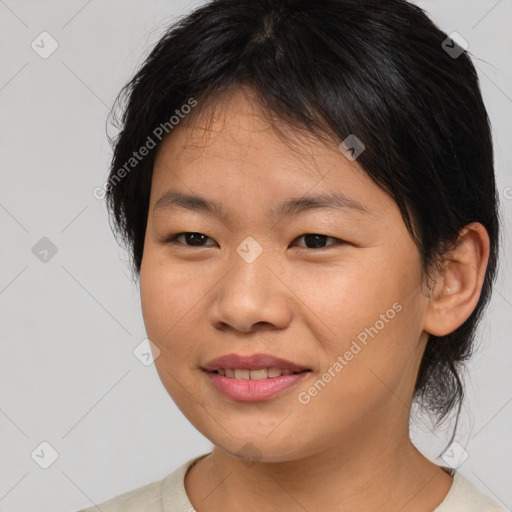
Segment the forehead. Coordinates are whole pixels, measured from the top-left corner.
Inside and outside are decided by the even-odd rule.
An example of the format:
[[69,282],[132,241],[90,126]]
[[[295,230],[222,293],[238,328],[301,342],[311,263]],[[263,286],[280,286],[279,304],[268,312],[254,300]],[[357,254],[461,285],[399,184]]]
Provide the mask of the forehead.
[[277,118],[275,114],[267,111],[255,92],[246,86],[240,86],[223,93],[222,95],[200,101],[198,106],[183,118],[170,134],[166,137],[161,145],[157,159],[167,152],[174,158],[179,156],[181,162],[190,161],[204,155],[221,159],[232,159],[246,154],[245,150],[249,145],[255,154],[259,151],[300,161],[305,158],[323,158],[327,155],[338,157],[338,144],[334,136],[325,136],[323,140],[307,131]]
[[307,195],[326,195],[338,192],[354,202],[364,206],[373,203],[373,209],[380,210],[376,194],[384,194],[355,161],[349,161],[338,149],[339,142],[335,140],[321,139],[305,131],[301,131],[274,118],[272,123],[260,103],[250,91],[239,89],[212,103],[202,110],[199,104],[193,115],[185,117],[161,143],[154,166],[151,200],[152,208],[169,189],[190,195],[207,195],[221,203],[229,196],[235,202],[258,196],[260,201],[269,201],[283,204],[285,200]]

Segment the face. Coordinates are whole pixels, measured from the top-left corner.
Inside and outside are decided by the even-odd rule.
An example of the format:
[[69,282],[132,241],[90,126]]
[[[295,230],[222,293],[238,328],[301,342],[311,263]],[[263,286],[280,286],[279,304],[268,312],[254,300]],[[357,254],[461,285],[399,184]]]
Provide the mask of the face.
[[[293,144],[276,134],[246,90],[240,89],[217,105],[215,118],[207,125],[201,116],[193,123],[183,120],[163,142],[155,161],[140,282],[143,315],[148,338],[161,350],[154,363],[163,384],[184,415],[210,442],[233,455],[251,445],[265,461],[294,460],[319,451],[350,445],[408,423],[410,398],[427,335],[422,329],[427,300],[422,292],[419,254],[392,199],[338,149],[336,142],[330,144],[289,131]],[[310,370],[295,376],[268,377],[285,382],[284,389],[274,395],[263,397],[265,385],[257,382],[250,400],[238,380],[204,371],[209,361],[227,354],[268,354]],[[219,207],[208,208],[199,200],[184,200],[184,196],[197,196]],[[214,385],[222,380],[229,391],[227,396]],[[336,196],[339,200],[324,204],[318,199]]]

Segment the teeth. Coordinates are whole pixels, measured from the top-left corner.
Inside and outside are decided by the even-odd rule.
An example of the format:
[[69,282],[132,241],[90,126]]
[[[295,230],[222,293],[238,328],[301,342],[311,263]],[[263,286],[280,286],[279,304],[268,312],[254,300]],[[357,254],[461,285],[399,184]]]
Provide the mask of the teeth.
[[268,377],[276,377],[281,375],[281,370],[279,369],[273,368],[269,368],[268,371]]
[[[268,375],[267,369],[261,369],[259,370],[251,370],[250,373],[250,379],[253,380],[259,380],[266,379]],[[236,371],[235,374],[236,376]]]
[[218,369],[217,372],[219,375],[240,380],[262,380],[267,378],[271,378],[278,377],[282,375],[290,375],[296,372],[289,370],[283,370],[276,368],[264,368],[256,370],[240,369]]
[[240,380],[248,380],[250,377],[250,370],[242,369],[235,369],[234,372],[234,378]]

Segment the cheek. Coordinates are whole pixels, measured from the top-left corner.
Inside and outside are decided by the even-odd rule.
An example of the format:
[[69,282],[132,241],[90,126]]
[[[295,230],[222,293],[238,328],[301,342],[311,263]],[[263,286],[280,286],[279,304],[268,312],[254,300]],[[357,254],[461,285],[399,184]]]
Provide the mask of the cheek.
[[197,384],[195,372],[190,372],[190,360],[195,348],[191,346],[190,325],[197,321],[193,317],[195,309],[193,305],[198,305],[198,284],[191,283],[191,276],[181,276],[178,270],[168,268],[151,258],[151,254],[149,250],[141,266],[140,281],[140,291],[142,310],[145,327],[148,338],[159,348],[160,354],[155,360],[155,367],[163,385],[177,406],[192,422],[197,421],[197,414],[195,402],[190,400],[191,394],[197,397]]
[[[334,346],[342,340],[348,340],[378,322],[379,331],[383,331],[383,320],[386,328],[393,323],[397,323],[394,319],[399,316],[397,309],[405,308],[415,296],[416,283],[414,262],[406,259],[398,260],[395,255],[389,256],[383,251],[371,249],[366,253],[358,252],[340,264],[328,268],[312,265],[298,272],[288,286],[304,305],[303,312],[310,320],[310,327],[316,325],[317,335],[323,333],[326,341],[332,340]],[[381,314],[386,317],[381,320]]]
[[178,355],[186,348],[184,340],[184,329],[194,314],[194,308],[204,294],[200,288],[200,283],[191,282],[190,275],[181,275],[178,269],[170,268],[151,258],[150,252],[145,258],[141,267],[140,282],[140,292],[142,311],[145,326],[148,337],[160,348],[162,357],[157,360],[157,366],[164,360],[169,362],[178,360]]
[[335,379],[340,386],[348,385],[349,395],[360,390],[370,391],[379,375],[391,388],[396,384],[408,367],[412,357],[416,351],[418,338],[421,331],[421,297],[419,291],[419,269],[414,252],[402,251],[401,258],[395,254],[386,255],[384,251],[375,251],[375,256],[369,253],[348,264],[326,273],[322,271],[303,273],[294,290],[306,305],[303,318],[307,318],[308,327],[323,346],[322,362],[323,370],[331,368],[339,356],[343,357],[343,370],[336,373],[341,376]]
[[206,292],[203,288],[202,284],[205,280],[199,279],[190,271],[190,267],[186,268],[179,265],[171,265],[166,261],[164,251],[156,250],[149,246],[145,252],[141,267],[140,282],[140,291],[143,316],[149,328],[155,330],[161,334],[163,329],[168,330],[182,319],[185,319],[194,306]]

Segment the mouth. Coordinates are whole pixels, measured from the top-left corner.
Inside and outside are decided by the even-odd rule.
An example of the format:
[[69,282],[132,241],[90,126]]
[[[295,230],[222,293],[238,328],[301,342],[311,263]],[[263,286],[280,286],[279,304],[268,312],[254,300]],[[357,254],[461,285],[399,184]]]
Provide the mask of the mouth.
[[293,372],[289,370],[273,369],[274,368],[253,370],[241,369],[231,369],[227,368],[204,372],[214,389],[228,399],[239,402],[252,402],[268,400],[276,397],[285,391],[289,390],[297,385],[307,377],[311,370],[304,370]]
[[306,369],[297,371],[293,371],[289,369],[275,368],[269,368],[254,369],[234,368],[219,368],[215,370],[207,371],[228,378],[239,380],[260,380],[276,378],[283,376],[303,373],[312,371],[310,369]]
[[268,354],[258,353],[249,355],[227,354],[211,360],[202,366],[202,369],[209,372],[216,372],[220,375],[241,380],[259,380],[293,374],[312,370],[304,365]]
[[212,386],[225,397],[235,401],[250,402],[269,400],[294,387],[306,378],[313,370],[294,362],[267,354],[240,355],[236,354],[228,354],[210,361],[201,368],[207,375]]

